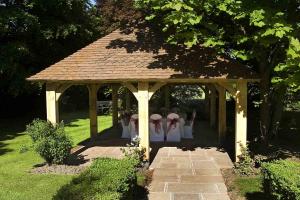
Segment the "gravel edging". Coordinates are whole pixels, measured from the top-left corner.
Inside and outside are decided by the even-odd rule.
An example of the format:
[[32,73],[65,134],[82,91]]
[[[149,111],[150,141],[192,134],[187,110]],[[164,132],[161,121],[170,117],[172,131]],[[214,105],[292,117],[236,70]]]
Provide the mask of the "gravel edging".
[[45,164],[45,165],[37,167],[34,168],[30,170],[30,173],[35,174],[49,174],[66,175],[73,175],[78,174],[85,170],[87,167],[88,166],[84,166],[80,165],[78,166],[72,165],[51,165]]

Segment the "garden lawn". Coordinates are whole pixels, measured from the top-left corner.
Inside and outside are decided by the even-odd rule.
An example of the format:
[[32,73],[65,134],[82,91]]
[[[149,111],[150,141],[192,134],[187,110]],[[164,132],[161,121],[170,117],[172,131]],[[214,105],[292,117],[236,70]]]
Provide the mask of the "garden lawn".
[[[24,133],[25,125],[33,119],[1,119],[0,130],[0,199],[3,200],[34,200],[43,200],[52,199],[61,186],[65,185],[74,177],[70,175],[44,175],[30,174],[28,172],[33,166],[45,162],[36,153],[31,150],[24,153],[19,153],[20,148],[25,145],[29,146],[31,143],[31,139]],[[89,119],[85,118],[81,113],[71,113],[60,116],[65,121],[67,134],[71,137],[75,145],[89,137]],[[100,116],[98,118],[100,126],[100,131],[109,128],[111,125],[111,116]]]
[[236,189],[237,189],[240,196],[245,197],[246,200],[267,200],[263,190],[262,183],[262,178],[259,176],[256,176],[252,177],[237,177],[234,182],[234,185]]

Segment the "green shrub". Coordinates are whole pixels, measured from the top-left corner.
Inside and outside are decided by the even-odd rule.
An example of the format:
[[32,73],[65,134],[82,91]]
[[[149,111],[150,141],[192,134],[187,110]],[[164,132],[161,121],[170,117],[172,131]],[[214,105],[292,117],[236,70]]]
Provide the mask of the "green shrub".
[[145,154],[145,149],[139,147],[140,139],[138,138],[136,139],[130,143],[126,145],[126,147],[120,149],[124,155],[126,157],[124,158],[131,159],[133,163],[134,162],[136,163],[136,167],[142,168],[144,166],[145,162],[144,156]]
[[272,199],[279,200],[300,200],[300,163],[295,161],[283,160],[280,160],[272,162],[263,164],[262,167],[263,182],[265,193],[271,195]]
[[27,126],[26,132],[29,134],[32,139],[34,148],[36,152],[50,164],[62,164],[69,157],[72,146],[71,140],[69,138],[65,133],[63,123],[60,123],[54,126],[49,122],[37,119]]
[[238,162],[235,163],[234,169],[236,173],[242,176],[249,176],[255,174],[254,161],[252,158],[248,149],[248,147],[243,147],[245,146],[240,145],[241,149],[241,155],[238,156]]
[[136,184],[136,180],[135,163],[130,159],[125,159],[127,158],[121,160],[108,158],[97,158],[89,168],[71,181],[71,183],[61,188],[55,196],[54,199],[65,200],[88,200],[93,199],[108,200],[129,199],[133,199],[133,190]]

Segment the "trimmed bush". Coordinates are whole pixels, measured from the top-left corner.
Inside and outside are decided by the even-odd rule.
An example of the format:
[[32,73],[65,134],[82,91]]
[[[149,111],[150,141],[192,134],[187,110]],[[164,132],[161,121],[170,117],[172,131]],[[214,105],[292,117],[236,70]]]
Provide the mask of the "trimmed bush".
[[300,163],[298,162],[286,160],[279,160],[272,162],[268,163],[264,163],[262,166],[263,182],[265,193],[271,195],[272,199],[279,200],[300,200]]
[[54,199],[59,200],[88,200],[93,199],[110,200],[133,199],[133,190],[136,184],[136,174],[135,167],[137,162],[132,159],[128,159],[126,158],[121,160],[108,158],[97,158],[93,163],[88,169],[72,180],[70,184],[64,186],[59,190]]
[[248,148],[248,144],[245,148],[244,146],[240,144],[241,151],[241,155],[238,156],[239,160],[239,161],[235,163],[234,170],[235,172],[241,176],[249,176],[255,174],[254,164],[254,160],[252,158],[250,154],[250,152]]
[[49,122],[37,119],[27,126],[26,132],[30,135],[34,144],[34,148],[36,152],[50,164],[62,164],[69,157],[72,146],[71,140],[69,138],[65,133],[63,123],[60,123],[54,126]]

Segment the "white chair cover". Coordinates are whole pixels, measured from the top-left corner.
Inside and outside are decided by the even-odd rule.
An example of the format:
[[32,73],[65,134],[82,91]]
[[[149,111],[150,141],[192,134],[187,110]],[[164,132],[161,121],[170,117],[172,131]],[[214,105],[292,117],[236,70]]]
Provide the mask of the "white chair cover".
[[121,138],[131,138],[130,132],[129,129],[129,124],[127,125],[125,124],[125,120],[123,119],[119,120],[121,121],[122,129],[122,134]]
[[164,133],[162,120],[162,116],[158,114],[152,114],[150,117],[149,127],[150,137],[150,141],[161,142],[159,141],[164,141]]
[[180,116],[179,120],[180,134],[181,138],[184,138],[184,130],[185,120],[181,117]]
[[166,133],[167,137],[167,141],[174,142],[180,142],[181,139],[180,130],[179,115],[174,113],[172,113],[167,116],[167,131]]
[[191,126],[184,126],[184,137],[182,138],[189,139],[193,139],[193,127]]
[[135,114],[131,116],[129,128],[131,139],[131,141],[134,141],[138,136],[138,114]]
[[196,112],[194,111],[193,110],[192,118],[189,124],[190,125],[185,125],[184,128],[184,138],[189,139],[193,139],[193,128],[194,120],[196,116]]

